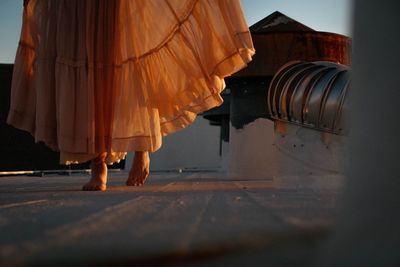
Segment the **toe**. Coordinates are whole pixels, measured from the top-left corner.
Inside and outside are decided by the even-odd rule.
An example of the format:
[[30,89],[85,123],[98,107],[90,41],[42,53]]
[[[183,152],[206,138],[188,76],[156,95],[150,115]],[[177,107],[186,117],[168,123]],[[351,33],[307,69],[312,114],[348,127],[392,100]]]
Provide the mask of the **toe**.
[[129,186],[134,186],[134,180],[130,175],[127,181],[126,180],[126,185]]
[[139,180],[140,179],[136,179],[134,183],[135,186],[140,186],[141,184]]
[[127,178],[126,185],[129,186],[134,186],[135,179],[134,178],[133,172],[130,172],[129,175],[128,180]]
[[105,191],[106,189],[106,185],[104,184],[96,184],[88,183],[86,184],[82,187],[83,192],[84,191]]
[[94,190],[97,191],[105,191],[106,189],[105,185],[101,184],[100,185],[96,185]]
[[146,181],[148,177],[149,174],[147,173],[149,172],[145,172],[143,175],[143,176],[141,180],[141,181],[142,186]]

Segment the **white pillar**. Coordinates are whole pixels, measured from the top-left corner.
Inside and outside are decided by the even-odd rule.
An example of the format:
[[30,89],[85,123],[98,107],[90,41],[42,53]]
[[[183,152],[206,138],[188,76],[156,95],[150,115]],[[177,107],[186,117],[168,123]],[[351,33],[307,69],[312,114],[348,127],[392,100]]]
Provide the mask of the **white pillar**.
[[351,111],[350,156],[349,167],[347,173],[347,185],[335,235],[326,253],[321,261],[320,266],[400,266],[400,127],[399,123],[400,109],[400,36],[399,32],[400,18],[399,12],[400,2],[393,0],[384,1],[364,0],[356,0],[354,8],[355,12],[354,23],[354,49],[352,87],[349,95]]

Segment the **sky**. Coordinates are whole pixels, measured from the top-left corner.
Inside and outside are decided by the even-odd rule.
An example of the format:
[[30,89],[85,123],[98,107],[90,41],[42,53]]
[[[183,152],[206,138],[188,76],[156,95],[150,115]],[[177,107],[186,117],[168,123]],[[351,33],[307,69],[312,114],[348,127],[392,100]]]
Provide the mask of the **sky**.
[[[321,31],[332,32],[351,36],[351,24],[352,0],[241,0],[244,13],[249,26],[264,18],[275,11],[279,11],[296,20],[316,30]],[[0,0],[0,63],[13,63],[20,33],[23,0]]]

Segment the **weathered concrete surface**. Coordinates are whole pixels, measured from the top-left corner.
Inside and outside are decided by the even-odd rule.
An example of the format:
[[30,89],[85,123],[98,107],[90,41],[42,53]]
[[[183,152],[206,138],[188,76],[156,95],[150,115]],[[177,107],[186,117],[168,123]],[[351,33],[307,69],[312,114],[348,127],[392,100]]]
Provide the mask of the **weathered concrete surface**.
[[[281,122],[277,124],[273,121],[264,118],[260,118],[240,129],[236,129],[231,126],[230,131],[229,156],[229,163],[228,172],[230,177],[250,177],[255,178],[264,177],[301,176],[317,175],[318,177],[335,176],[339,176],[344,173],[347,158],[346,147],[348,141],[346,136],[341,136],[329,133],[325,133],[293,124]],[[344,181],[337,178],[334,182],[341,187]]]
[[277,181],[271,180],[229,180],[220,172],[186,173],[153,173],[145,186],[139,188],[123,186],[126,176],[124,172],[112,172],[110,176],[109,190],[105,192],[80,192],[81,185],[89,178],[87,174],[64,176],[50,175],[43,177],[16,176],[12,177],[0,177],[0,266],[131,266],[138,263],[147,266],[165,266],[169,265],[198,266],[312,266],[322,243],[329,237],[335,213],[335,208],[340,189],[308,186],[308,177],[296,178],[296,187],[290,179]]

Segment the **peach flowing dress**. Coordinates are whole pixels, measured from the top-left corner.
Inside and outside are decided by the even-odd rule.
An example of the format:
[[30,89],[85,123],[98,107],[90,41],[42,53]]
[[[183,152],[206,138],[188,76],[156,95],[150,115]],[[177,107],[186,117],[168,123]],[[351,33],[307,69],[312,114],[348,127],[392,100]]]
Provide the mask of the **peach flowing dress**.
[[61,152],[60,162],[65,164],[83,162],[93,158],[101,152],[109,152],[107,164],[121,160],[127,151],[146,151],[153,152],[160,148],[164,136],[186,127],[194,121],[197,114],[222,104],[223,100],[220,95],[225,86],[224,78],[245,67],[255,52],[249,30],[244,18],[239,0],[30,0],[24,9],[22,31],[15,61],[8,123],[32,134],[36,142],[42,141],[50,148]]

